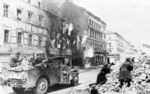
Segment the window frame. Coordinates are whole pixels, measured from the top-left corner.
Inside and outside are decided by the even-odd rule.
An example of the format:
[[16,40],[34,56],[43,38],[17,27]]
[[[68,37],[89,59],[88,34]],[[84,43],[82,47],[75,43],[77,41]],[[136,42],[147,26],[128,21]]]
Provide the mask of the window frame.
[[[19,20],[22,21],[22,17],[19,17],[19,15],[22,15],[22,10],[20,9],[19,8],[17,9],[17,20]],[[21,11],[20,14],[18,12],[19,9]],[[19,14],[19,15],[18,14]]]
[[111,47],[111,43],[109,43],[109,47]]
[[3,15],[4,17],[8,17],[9,15],[9,5],[7,4],[3,4]]
[[31,22],[33,17],[33,12],[29,11],[28,12],[28,21]]
[[[28,37],[28,44],[30,47],[33,43],[32,44],[33,39],[33,35],[31,34],[29,34]],[[31,37],[30,38],[30,36],[31,36]]]
[[43,16],[41,15],[39,15],[39,26],[43,26]]
[[[4,29],[4,43],[9,43],[9,34],[10,30],[6,29]],[[7,35],[5,31],[9,31],[7,33]]]
[[17,32],[17,44],[22,44],[22,32]]
[[41,47],[42,47],[42,36],[39,35],[38,38],[38,46]]
[[41,3],[42,2],[38,1],[38,7],[41,8]]

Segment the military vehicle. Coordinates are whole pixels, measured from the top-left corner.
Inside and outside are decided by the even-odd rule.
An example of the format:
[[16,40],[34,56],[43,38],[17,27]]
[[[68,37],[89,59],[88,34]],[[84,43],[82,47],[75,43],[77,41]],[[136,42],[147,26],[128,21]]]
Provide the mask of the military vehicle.
[[31,89],[33,89],[35,93],[36,94],[45,94],[47,91],[49,86],[56,85],[54,84],[59,84],[68,83],[74,86],[77,85],[78,85],[79,79],[79,74],[78,70],[71,65],[70,58],[62,56],[57,57],[47,58],[48,59],[44,62],[40,62],[42,63],[33,66],[32,64],[33,63],[29,61],[28,58],[24,58],[20,65],[16,67],[6,67],[2,69],[2,72],[0,77],[1,81],[1,85],[6,85],[10,87],[12,87],[13,91],[17,93],[18,94],[24,92],[24,90]]

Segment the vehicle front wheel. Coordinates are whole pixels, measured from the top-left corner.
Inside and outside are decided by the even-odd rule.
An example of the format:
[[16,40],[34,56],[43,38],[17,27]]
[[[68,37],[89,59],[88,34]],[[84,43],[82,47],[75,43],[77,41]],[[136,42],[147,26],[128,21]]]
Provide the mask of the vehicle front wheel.
[[47,92],[48,88],[48,80],[45,78],[43,77],[38,80],[35,88],[34,91],[35,94],[45,94]]
[[73,86],[77,86],[79,83],[79,78],[80,77],[76,76],[72,78],[74,79],[71,80],[71,85]]
[[23,94],[23,93],[25,89],[23,88],[16,88],[14,87],[12,88],[15,93],[18,94]]

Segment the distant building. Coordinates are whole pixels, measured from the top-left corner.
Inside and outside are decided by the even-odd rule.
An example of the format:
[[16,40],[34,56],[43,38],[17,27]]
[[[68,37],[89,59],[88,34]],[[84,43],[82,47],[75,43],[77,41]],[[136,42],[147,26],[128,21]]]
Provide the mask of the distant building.
[[141,46],[140,44],[140,48],[139,46],[140,50],[144,51],[141,53],[144,53],[150,56],[150,45],[148,44],[142,44]]
[[127,57],[133,56],[136,52],[136,50],[133,45],[129,44],[131,43],[129,42],[125,39],[119,34],[116,32],[107,32],[106,34],[107,46],[107,50],[109,53],[109,57],[113,58],[114,60],[118,60],[123,59],[123,60]]

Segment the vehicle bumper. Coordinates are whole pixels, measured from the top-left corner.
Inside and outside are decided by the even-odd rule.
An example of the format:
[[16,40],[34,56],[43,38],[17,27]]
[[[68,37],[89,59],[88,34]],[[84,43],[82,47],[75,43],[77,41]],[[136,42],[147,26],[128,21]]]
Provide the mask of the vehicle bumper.
[[10,79],[5,81],[3,81],[5,80],[1,81],[1,85],[5,85],[10,87],[23,88],[27,88],[27,84],[26,81],[25,81],[18,79]]

